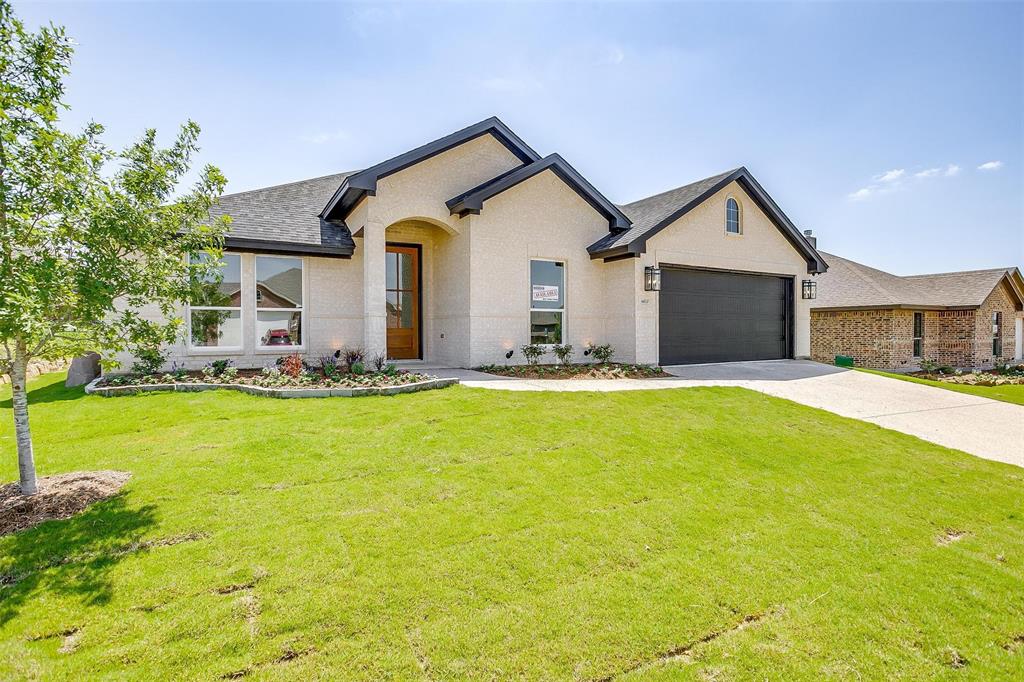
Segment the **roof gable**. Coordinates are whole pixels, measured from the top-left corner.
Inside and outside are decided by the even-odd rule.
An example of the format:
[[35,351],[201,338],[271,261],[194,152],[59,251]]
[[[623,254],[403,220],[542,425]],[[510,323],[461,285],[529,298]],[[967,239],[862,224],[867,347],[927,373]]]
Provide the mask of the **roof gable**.
[[485,201],[549,169],[555,174],[596,210],[609,220],[609,229],[621,231],[629,228],[631,223],[628,217],[602,194],[558,154],[552,154],[544,158],[502,174],[447,201],[446,204],[452,215],[480,214]]
[[483,135],[491,135],[525,164],[536,162],[541,157],[497,117],[492,117],[404,153],[366,169],[349,175],[331,197],[320,213],[321,217],[328,221],[343,220],[351,209],[365,196],[375,194],[378,180],[430,158]]
[[731,183],[736,181],[801,255],[805,257],[809,274],[827,271],[828,266],[816,250],[748,171],[743,166],[666,192],[619,207],[633,222],[633,226],[627,231],[607,236],[588,247],[591,257],[605,259],[636,256],[645,252],[647,240],[688,213]]

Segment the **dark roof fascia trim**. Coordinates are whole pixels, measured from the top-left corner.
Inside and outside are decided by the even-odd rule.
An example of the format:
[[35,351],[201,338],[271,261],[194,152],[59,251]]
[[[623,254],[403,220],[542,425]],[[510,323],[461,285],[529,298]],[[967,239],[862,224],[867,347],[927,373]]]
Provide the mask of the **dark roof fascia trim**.
[[337,247],[289,242],[281,242],[270,240],[259,240],[229,237],[225,238],[224,247],[228,250],[258,253],[296,255],[309,255],[325,257],[346,258],[351,258],[354,249],[350,247]]
[[525,164],[540,160],[540,155],[495,116],[485,120],[349,176],[335,192],[319,215],[326,219],[343,219],[362,197],[368,194],[374,196],[378,179],[395,173],[483,135],[490,134]]
[[915,304],[878,304],[873,305],[834,306],[822,307],[811,307],[811,312],[867,311],[890,310],[935,311],[977,310],[980,306],[976,305],[954,306],[939,306],[931,304],[913,305]]
[[606,262],[611,262],[615,260],[619,260],[624,258],[639,257],[639,253],[629,251],[628,245],[621,245],[607,250],[591,252],[589,256],[591,260],[595,260],[602,259]]
[[546,170],[551,170],[597,211],[608,218],[610,230],[627,230],[631,224],[630,220],[562,157],[556,153],[502,175],[447,201],[446,204],[453,215],[479,214],[485,201]]
[[[632,253],[641,254],[645,252],[647,240],[679,219],[734,181],[738,181],[759,206],[776,224],[787,238],[808,261],[808,274],[819,274],[827,271],[828,267],[824,260],[816,250],[751,175],[745,167],[741,167],[723,178],[710,188],[688,203],[681,207],[650,229],[625,246]],[[605,257],[622,247],[620,246],[613,249],[596,251],[591,254],[591,258]]]

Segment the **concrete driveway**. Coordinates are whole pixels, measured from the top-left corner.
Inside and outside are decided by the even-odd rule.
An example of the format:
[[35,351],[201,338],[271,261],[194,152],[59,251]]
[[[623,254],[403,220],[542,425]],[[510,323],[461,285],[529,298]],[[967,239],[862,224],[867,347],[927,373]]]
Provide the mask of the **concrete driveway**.
[[599,391],[677,388],[699,386],[738,386],[872,423],[988,459],[1024,466],[1024,407],[933,387],[806,361],[783,360],[665,367],[672,378],[606,381],[598,380],[521,380],[496,377],[466,370],[448,371],[468,386],[498,389],[535,391],[540,390]]

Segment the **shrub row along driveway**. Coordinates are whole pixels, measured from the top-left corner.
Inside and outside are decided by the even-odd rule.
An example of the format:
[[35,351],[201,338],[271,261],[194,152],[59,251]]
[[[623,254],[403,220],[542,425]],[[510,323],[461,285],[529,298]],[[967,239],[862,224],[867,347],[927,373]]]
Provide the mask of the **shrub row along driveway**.
[[[1024,481],[1018,468],[965,455],[897,433],[735,387],[619,393],[518,393],[455,388],[415,395],[344,400],[273,401],[226,391],[105,399],[38,383],[31,396],[40,474],[110,469],[133,472],[123,494],[73,518],[0,539],[0,679],[213,679],[227,675],[267,678],[442,679],[763,678],[934,678],[963,665],[979,679],[1019,679],[1024,673],[1024,607],[1019,588],[1024,580]],[[16,478],[9,402],[0,394],[1,480]]]

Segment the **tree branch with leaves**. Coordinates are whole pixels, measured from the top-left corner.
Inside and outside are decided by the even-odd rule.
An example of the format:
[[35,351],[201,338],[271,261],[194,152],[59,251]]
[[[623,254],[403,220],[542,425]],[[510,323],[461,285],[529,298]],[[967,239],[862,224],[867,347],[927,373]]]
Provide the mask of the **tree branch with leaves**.
[[[221,194],[227,181],[217,168],[206,165],[189,188],[181,189],[198,149],[199,125],[187,121],[169,148],[158,147],[156,131],[149,128],[138,141],[121,152],[112,151],[102,143],[103,127],[93,122],[76,134],[58,128],[59,113],[65,109],[63,80],[69,72],[73,47],[63,28],[49,26],[31,34],[14,15],[8,0],[0,0],[0,371],[11,377],[21,489],[24,495],[37,491],[28,409],[27,368],[32,359],[67,357],[98,349],[107,359],[120,350],[153,347],[174,341],[181,329],[180,310],[198,280],[214,278],[228,219],[210,220],[209,210]],[[187,255],[206,252],[210,258],[190,260]]]

